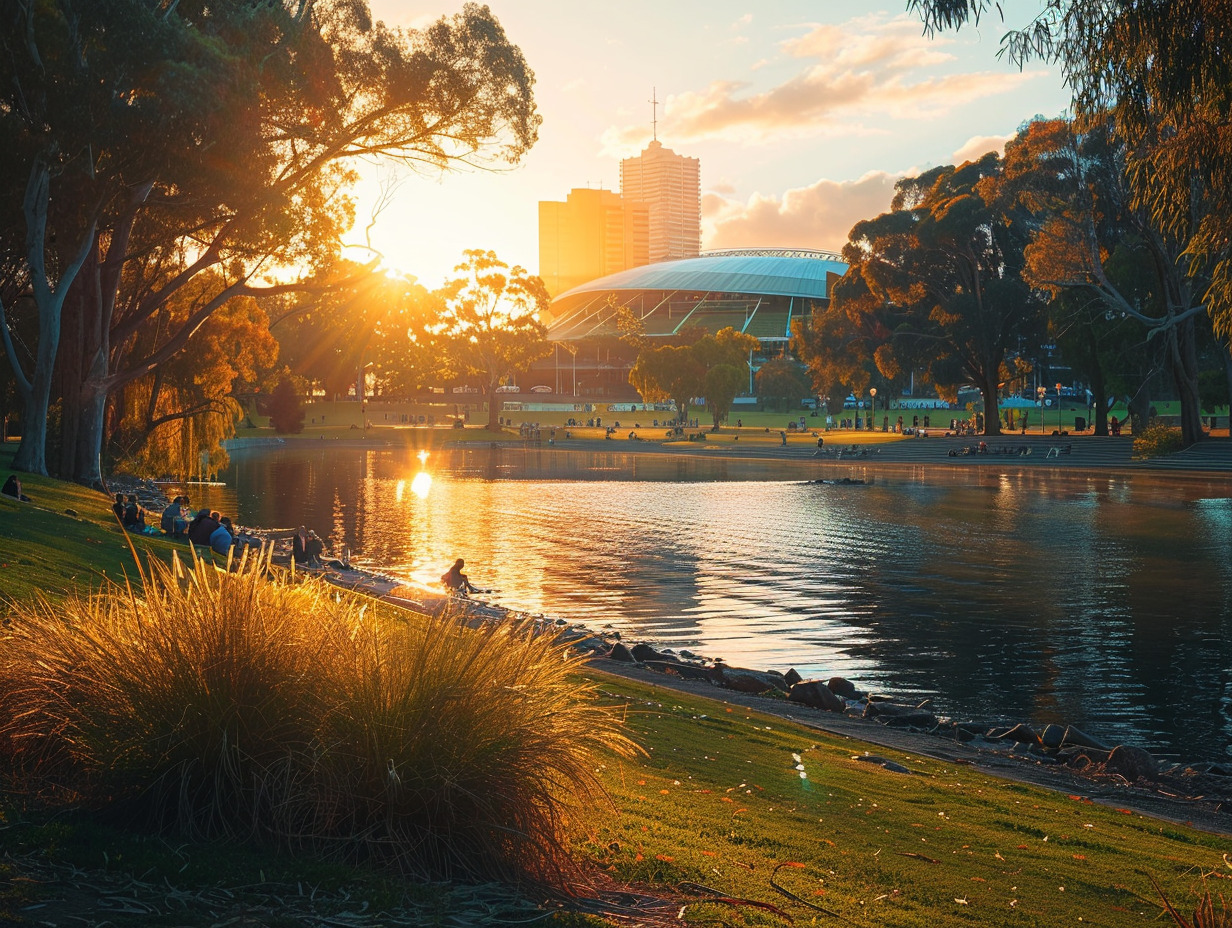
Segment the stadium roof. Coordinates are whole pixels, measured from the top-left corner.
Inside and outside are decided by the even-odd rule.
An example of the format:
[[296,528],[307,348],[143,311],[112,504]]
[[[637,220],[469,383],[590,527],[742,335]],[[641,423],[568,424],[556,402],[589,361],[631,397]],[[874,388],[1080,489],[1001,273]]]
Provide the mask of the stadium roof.
[[591,281],[558,295],[557,301],[586,292],[634,290],[671,290],[792,296],[820,299],[828,298],[827,274],[843,275],[848,267],[836,253],[796,249],[741,249],[708,252],[698,257],[641,266]]
[[615,306],[625,305],[637,313],[648,336],[671,336],[687,325],[714,331],[730,326],[765,340],[777,341],[789,338],[792,319],[810,314],[814,303],[828,300],[830,281],[846,273],[847,265],[835,253],[798,249],[744,249],[708,252],[698,257],[645,265],[588,282],[556,296],[551,305],[554,320],[548,333],[552,340],[568,340],[618,333],[612,318]]

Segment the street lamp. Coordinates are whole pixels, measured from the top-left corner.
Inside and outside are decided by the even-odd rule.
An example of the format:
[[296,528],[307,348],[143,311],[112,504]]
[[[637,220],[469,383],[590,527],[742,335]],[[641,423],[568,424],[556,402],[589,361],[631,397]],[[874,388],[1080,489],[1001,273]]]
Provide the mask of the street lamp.
[[1061,413],[1061,396],[1062,384],[1060,383],[1056,383],[1058,415],[1058,433],[1062,432]]
[[873,430],[875,426],[876,402],[877,389],[873,387],[870,388],[871,406],[871,414],[869,422],[869,431]]
[[1046,391],[1046,387],[1042,385],[1037,387],[1037,395],[1040,412],[1040,423],[1041,435],[1044,435],[1044,402]]

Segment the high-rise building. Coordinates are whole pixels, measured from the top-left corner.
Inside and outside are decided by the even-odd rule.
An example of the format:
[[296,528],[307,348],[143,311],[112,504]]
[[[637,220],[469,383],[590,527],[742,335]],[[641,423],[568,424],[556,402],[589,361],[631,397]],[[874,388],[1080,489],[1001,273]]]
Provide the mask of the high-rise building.
[[649,262],[656,262],[697,256],[700,252],[700,163],[698,159],[678,155],[654,139],[640,155],[621,160],[621,195],[628,202],[647,204],[649,208]]
[[576,286],[613,273],[649,263],[649,208],[644,204],[631,204],[612,191],[597,189],[573,189],[564,201],[539,201],[539,275],[553,297]]

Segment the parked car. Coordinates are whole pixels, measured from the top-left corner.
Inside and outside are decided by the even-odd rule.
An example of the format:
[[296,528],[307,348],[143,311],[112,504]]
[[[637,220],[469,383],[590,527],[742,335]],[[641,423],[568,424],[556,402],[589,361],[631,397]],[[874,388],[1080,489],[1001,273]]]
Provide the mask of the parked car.
[[541,394],[550,394],[554,391],[550,386],[544,385],[536,385],[530,388],[530,393]]

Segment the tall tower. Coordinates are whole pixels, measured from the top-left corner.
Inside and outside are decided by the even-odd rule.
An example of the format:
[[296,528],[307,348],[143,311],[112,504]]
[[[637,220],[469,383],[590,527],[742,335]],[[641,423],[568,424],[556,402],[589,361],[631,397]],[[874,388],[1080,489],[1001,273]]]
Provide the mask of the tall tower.
[[649,211],[649,262],[654,262],[698,256],[700,249],[700,163],[698,159],[679,155],[663,146],[656,137],[640,155],[621,160],[621,196],[628,202],[647,204]]

